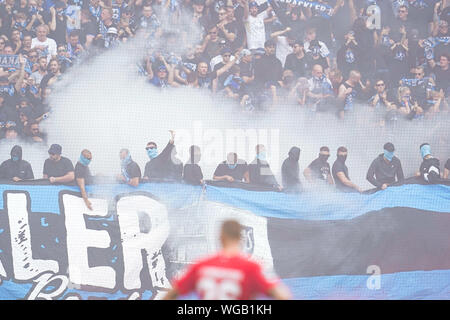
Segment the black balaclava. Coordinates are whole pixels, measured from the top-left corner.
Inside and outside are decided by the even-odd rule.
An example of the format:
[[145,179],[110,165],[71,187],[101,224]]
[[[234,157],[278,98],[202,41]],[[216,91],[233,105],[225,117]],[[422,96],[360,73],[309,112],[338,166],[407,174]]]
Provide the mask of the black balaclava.
[[297,147],[292,147],[289,152],[288,154],[289,158],[291,161],[298,162],[300,156],[300,152],[301,150]]
[[16,160],[22,160],[22,150],[21,146],[15,145],[11,150],[11,159],[16,158],[14,157],[19,158]]
[[193,164],[197,164],[200,160],[201,156],[200,152],[200,148],[197,146],[194,145],[190,147],[190,159],[188,163]]

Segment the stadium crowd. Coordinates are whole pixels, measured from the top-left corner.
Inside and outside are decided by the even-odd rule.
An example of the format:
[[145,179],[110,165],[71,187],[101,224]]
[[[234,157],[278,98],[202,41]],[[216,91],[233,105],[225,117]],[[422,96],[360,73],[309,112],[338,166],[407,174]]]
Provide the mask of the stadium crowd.
[[387,126],[402,118],[413,120],[436,117],[449,111],[449,25],[450,9],[449,0],[272,0],[266,1],[224,0],[1,0],[0,5],[0,139],[21,139],[31,142],[46,143],[46,134],[40,130],[40,123],[52,115],[47,97],[51,94],[54,84],[71,68],[77,68],[90,57],[119,46],[140,34],[144,34],[145,50],[142,61],[137,63],[137,72],[148,79],[149,85],[164,88],[188,87],[204,89],[217,96],[236,101],[243,111],[263,111],[278,105],[293,104],[312,111],[334,113],[340,120],[357,108],[364,108],[372,114],[377,125]]

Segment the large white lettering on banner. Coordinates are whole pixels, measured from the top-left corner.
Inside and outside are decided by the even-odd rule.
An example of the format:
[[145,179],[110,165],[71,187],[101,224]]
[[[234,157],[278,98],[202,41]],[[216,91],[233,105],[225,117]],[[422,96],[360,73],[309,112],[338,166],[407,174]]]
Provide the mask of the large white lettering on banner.
[[121,198],[117,203],[117,212],[121,233],[121,237],[124,255],[124,287],[129,290],[134,289],[138,289],[142,286],[140,280],[136,275],[143,269],[141,249],[145,251],[148,266],[155,266],[149,270],[153,286],[160,288],[169,288],[169,282],[166,277],[165,270],[165,264],[161,249],[169,234],[169,223],[167,214],[167,210],[164,205],[155,200],[145,196],[136,195]]
[[[166,275],[165,264],[161,249],[169,234],[169,222],[165,206],[148,195],[123,195],[115,201],[116,210],[111,214],[108,201],[104,199],[90,198],[94,210],[88,210],[79,194],[69,192],[60,194],[60,213],[42,217],[36,217],[40,214],[31,212],[31,199],[27,192],[9,191],[5,193],[4,212],[9,222],[9,239],[10,245],[5,247],[3,242],[1,252],[9,258],[0,261],[0,291],[2,282],[7,281],[32,283],[32,288],[24,298],[31,299],[52,299],[59,298],[70,291],[81,289],[88,292],[129,292],[129,299],[138,299],[145,290],[150,290],[154,293],[152,298],[158,298],[162,292],[171,287]],[[58,244],[65,244],[63,251],[51,249],[51,244],[46,238],[56,239],[53,248]],[[110,261],[110,265],[103,264],[114,249],[117,253],[115,257]],[[57,259],[37,259],[43,251],[47,257],[53,255]],[[53,218],[62,221],[57,227],[48,221]],[[68,299],[79,299],[81,295],[70,293]],[[52,234],[56,231],[64,235],[56,237]],[[36,232],[43,229],[49,232],[45,234]],[[139,277],[143,270],[148,277]],[[141,278],[148,279],[145,284],[141,282]],[[96,250],[99,254],[91,254]],[[107,226],[102,231],[101,226]]]
[[90,216],[105,217],[108,213],[108,205],[106,200],[98,199],[91,199],[94,210],[91,211],[87,209],[82,198],[68,194],[64,194],[63,201],[66,221],[67,239],[67,248],[69,268],[69,275],[72,283],[82,285],[91,285],[97,287],[113,289],[115,286],[115,271],[111,267],[105,266],[89,267],[88,254],[88,247],[106,248],[110,247],[111,239],[107,231],[103,230],[90,230],[86,228],[86,224],[84,219],[85,215]]
[[42,273],[48,271],[55,273],[59,271],[58,263],[56,261],[48,260],[33,259],[33,255],[31,247],[31,239],[29,219],[28,219],[30,204],[26,193],[17,193],[9,192],[6,196],[7,201],[6,206],[6,210],[9,220],[11,243],[11,249],[13,265],[14,278],[18,280],[29,280]]
[[274,267],[267,235],[267,219],[241,209],[203,199],[181,208],[168,210],[165,204],[146,191],[120,194],[111,199],[92,195],[90,199],[94,210],[87,209],[79,193],[64,190],[54,195],[58,197],[59,212],[33,212],[33,199],[27,191],[4,191],[3,200],[4,210],[0,210],[0,297],[4,287],[31,284],[17,299],[93,299],[100,298],[123,299],[159,299],[171,286],[169,280],[198,258],[216,251],[220,246],[217,235],[222,221],[229,218],[236,218],[244,227],[242,244],[245,252],[251,255],[269,270]]

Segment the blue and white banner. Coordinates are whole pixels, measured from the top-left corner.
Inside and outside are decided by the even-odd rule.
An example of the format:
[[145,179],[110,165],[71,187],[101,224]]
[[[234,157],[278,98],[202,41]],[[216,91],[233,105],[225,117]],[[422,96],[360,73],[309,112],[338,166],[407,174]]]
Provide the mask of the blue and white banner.
[[[19,55],[10,55],[0,54],[0,67],[2,67],[15,70],[16,69],[20,69]],[[27,60],[25,67],[25,71],[31,74],[31,66],[29,61]]]
[[19,56],[17,55],[9,55],[1,54],[0,57],[0,67],[11,68],[19,68],[20,65],[19,60]]
[[327,4],[314,1],[302,0],[279,0],[280,3],[292,4],[299,7],[313,10],[322,16],[328,18],[332,16],[333,14],[333,8]]
[[217,236],[222,220],[235,217],[244,226],[243,249],[266,267],[274,270],[288,286],[296,299],[450,299],[450,186],[409,184],[391,188],[371,194],[311,193],[295,195],[269,191],[255,191],[209,185],[205,187],[172,183],[144,183],[135,188],[126,185],[100,184],[86,187],[94,210],[87,209],[76,186],[67,186],[20,184],[0,184],[0,299],[159,299],[170,286],[170,280],[190,263],[220,248]]

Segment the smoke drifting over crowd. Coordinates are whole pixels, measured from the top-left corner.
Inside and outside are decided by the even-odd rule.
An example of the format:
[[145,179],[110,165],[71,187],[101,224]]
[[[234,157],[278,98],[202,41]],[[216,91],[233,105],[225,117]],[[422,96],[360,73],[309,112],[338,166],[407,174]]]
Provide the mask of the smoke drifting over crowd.
[[[399,121],[395,128],[381,128],[376,126],[372,120],[373,115],[368,106],[358,106],[355,112],[341,122],[332,114],[315,114],[299,106],[281,106],[261,114],[247,114],[221,97],[212,98],[208,92],[185,89],[158,90],[150,86],[145,79],[137,74],[136,63],[142,59],[143,46],[137,40],[102,54],[65,74],[63,79],[55,88],[50,98],[53,111],[46,125],[49,143],[60,143],[63,147],[63,153],[75,162],[83,148],[88,148],[94,153],[91,168],[94,173],[112,176],[119,172],[119,149],[128,147],[134,160],[143,168],[148,160],[144,147],[148,141],[155,141],[161,151],[170,137],[168,130],[172,129],[177,132],[175,142],[179,158],[185,163],[188,158],[188,148],[192,143],[201,146],[203,155],[200,163],[206,179],[211,179],[216,165],[225,159],[228,152],[236,151],[241,159],[251,162],[254,158],[254,146],[258,143],[266,144],[268,151],[268,160],[276,176],[280,179],[280,165],[293,145],[301,148],[300,165],[301,171],[316,157],[321,146],[329,146],[331,151],[330,164],[334,161],[335,151],[340,145],[348,147],[349,153],[347,162],[352,180],[364,188],[371,187],[364,177],[371,162],[381,152],[383,144],[391,140],[396,147],[396,154],[403,163],[406,177],[412,175],[420,166],[419,144],[429,142],[435,155],[443,159],[450,154],[446,137],[449,137],[448,117],[421,121]],[[39,176],[42,167],[38,161],[32,161],[34,170]],[[33,157],[28,150],[25,156]],[[44,156],[46,150],[42,150],[40,157]]]

